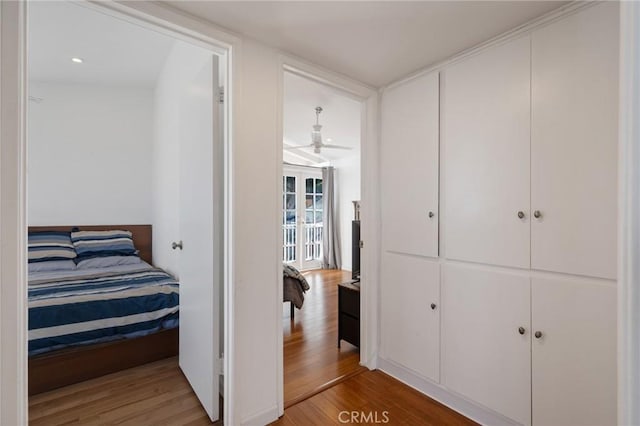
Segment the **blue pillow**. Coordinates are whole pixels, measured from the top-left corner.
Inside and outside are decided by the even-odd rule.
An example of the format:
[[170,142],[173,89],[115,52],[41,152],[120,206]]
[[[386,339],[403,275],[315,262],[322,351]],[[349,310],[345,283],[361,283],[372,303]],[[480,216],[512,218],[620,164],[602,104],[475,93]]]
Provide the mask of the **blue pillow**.
[[136,254],[136,250],[133,243],[131,231],[121,230],[113,230],[111,231],[81,231],[71,232],[71,239],[79,260],[82,258],[112,256],[123,256]]
[[71,240],[69,232],[49,231],[42,231],[38,232],[30,232],[28,235],[28,263],[75,259],[77,255]]
[[58,271],[70,271],[76,269],[76,265],[74,261],[70,259],[66,260],[59,260],[45,261],[29,263],[28,268],[29,273],[41,272]]
[[87,269],[104,268],[116,266],[138,264],[142,262],[140,258],[136,255],[128,255],[126,256],[112,256],[81,258],[83,257],[77,259],[77,269]]

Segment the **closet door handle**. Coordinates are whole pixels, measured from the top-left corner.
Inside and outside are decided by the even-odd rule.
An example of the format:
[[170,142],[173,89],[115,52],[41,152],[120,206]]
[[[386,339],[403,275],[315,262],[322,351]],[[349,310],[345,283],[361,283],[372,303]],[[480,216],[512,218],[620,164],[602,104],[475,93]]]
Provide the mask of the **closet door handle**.
[[518,331],[520,335],[524,335],[526,331],[527,330],[523,327],[519,327],[518,330]]
[[428,212],[428,217],[431,218],[432,218],[436,215],[431,211]]
[[176,250],[178,247],[181,251],[183,248],[183,244],[181,239],[179,242],[172,242],[172,244],[171,246],[173,250]]
[[431,303],[430,307],[431,307],[432,310],[435,310],[437,306],[435,303]]
[[543,335],[544,334],[540,331],[536,331],[534,335],[536,339],[540,339]]
[[518,211],[517,214],[518,218],[523,219],[525,217],[525,213],[522,211]]
[[542,215],[541,211],[537,210],[535,210],[533,214],[536,219],[537,217],[537,219],[542,217]]

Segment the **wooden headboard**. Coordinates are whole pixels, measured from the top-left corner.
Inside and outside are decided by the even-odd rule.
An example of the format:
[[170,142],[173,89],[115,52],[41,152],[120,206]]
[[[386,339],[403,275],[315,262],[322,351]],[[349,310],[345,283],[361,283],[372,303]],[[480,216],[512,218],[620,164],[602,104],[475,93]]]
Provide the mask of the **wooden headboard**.
[[127,230],[131,232],[133,241],[135,246],[139,251],[140,258],[150,264],[152,264],[152,225],[91,225],[89,226],[32,226],[28,228],[29,232],[48,231],[59,231],[68,232],[75,228],[77,228],[82,231],[92,230],[94,231],[105,230]]

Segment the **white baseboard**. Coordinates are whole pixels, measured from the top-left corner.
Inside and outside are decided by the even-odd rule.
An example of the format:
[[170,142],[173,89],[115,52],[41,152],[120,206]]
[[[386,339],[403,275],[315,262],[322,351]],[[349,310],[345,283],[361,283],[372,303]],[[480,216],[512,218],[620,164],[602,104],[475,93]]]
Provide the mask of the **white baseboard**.
[[261,426],[269,424],[275,421],[279,418],[277,405],[275,405],[268,409],[245,418],[240,422],[241,425],[252,426]]
[[417,376],[411,371],[388,360],[378,357],[377,365],[380,370],[448,407],[481,424],[495,426],[511,426],[518,425],[518,423],[500,414],[478,405],[464,398],[449,391],[445,388],[439,385]]

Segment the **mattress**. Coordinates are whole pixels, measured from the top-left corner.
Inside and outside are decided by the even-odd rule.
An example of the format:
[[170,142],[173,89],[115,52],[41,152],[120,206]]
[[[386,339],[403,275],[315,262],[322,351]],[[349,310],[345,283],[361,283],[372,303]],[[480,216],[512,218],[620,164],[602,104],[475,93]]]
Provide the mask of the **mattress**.
[[29,274],[28,302],[29,330],[29,356],[67,347],[99,343],[126,338],[140,337],[164,329],[178,327],[179,305],[179,284],[171,275],[164,271],[143,262],[135,265],[124,265],[107,268],[66,271],[42,272]]

